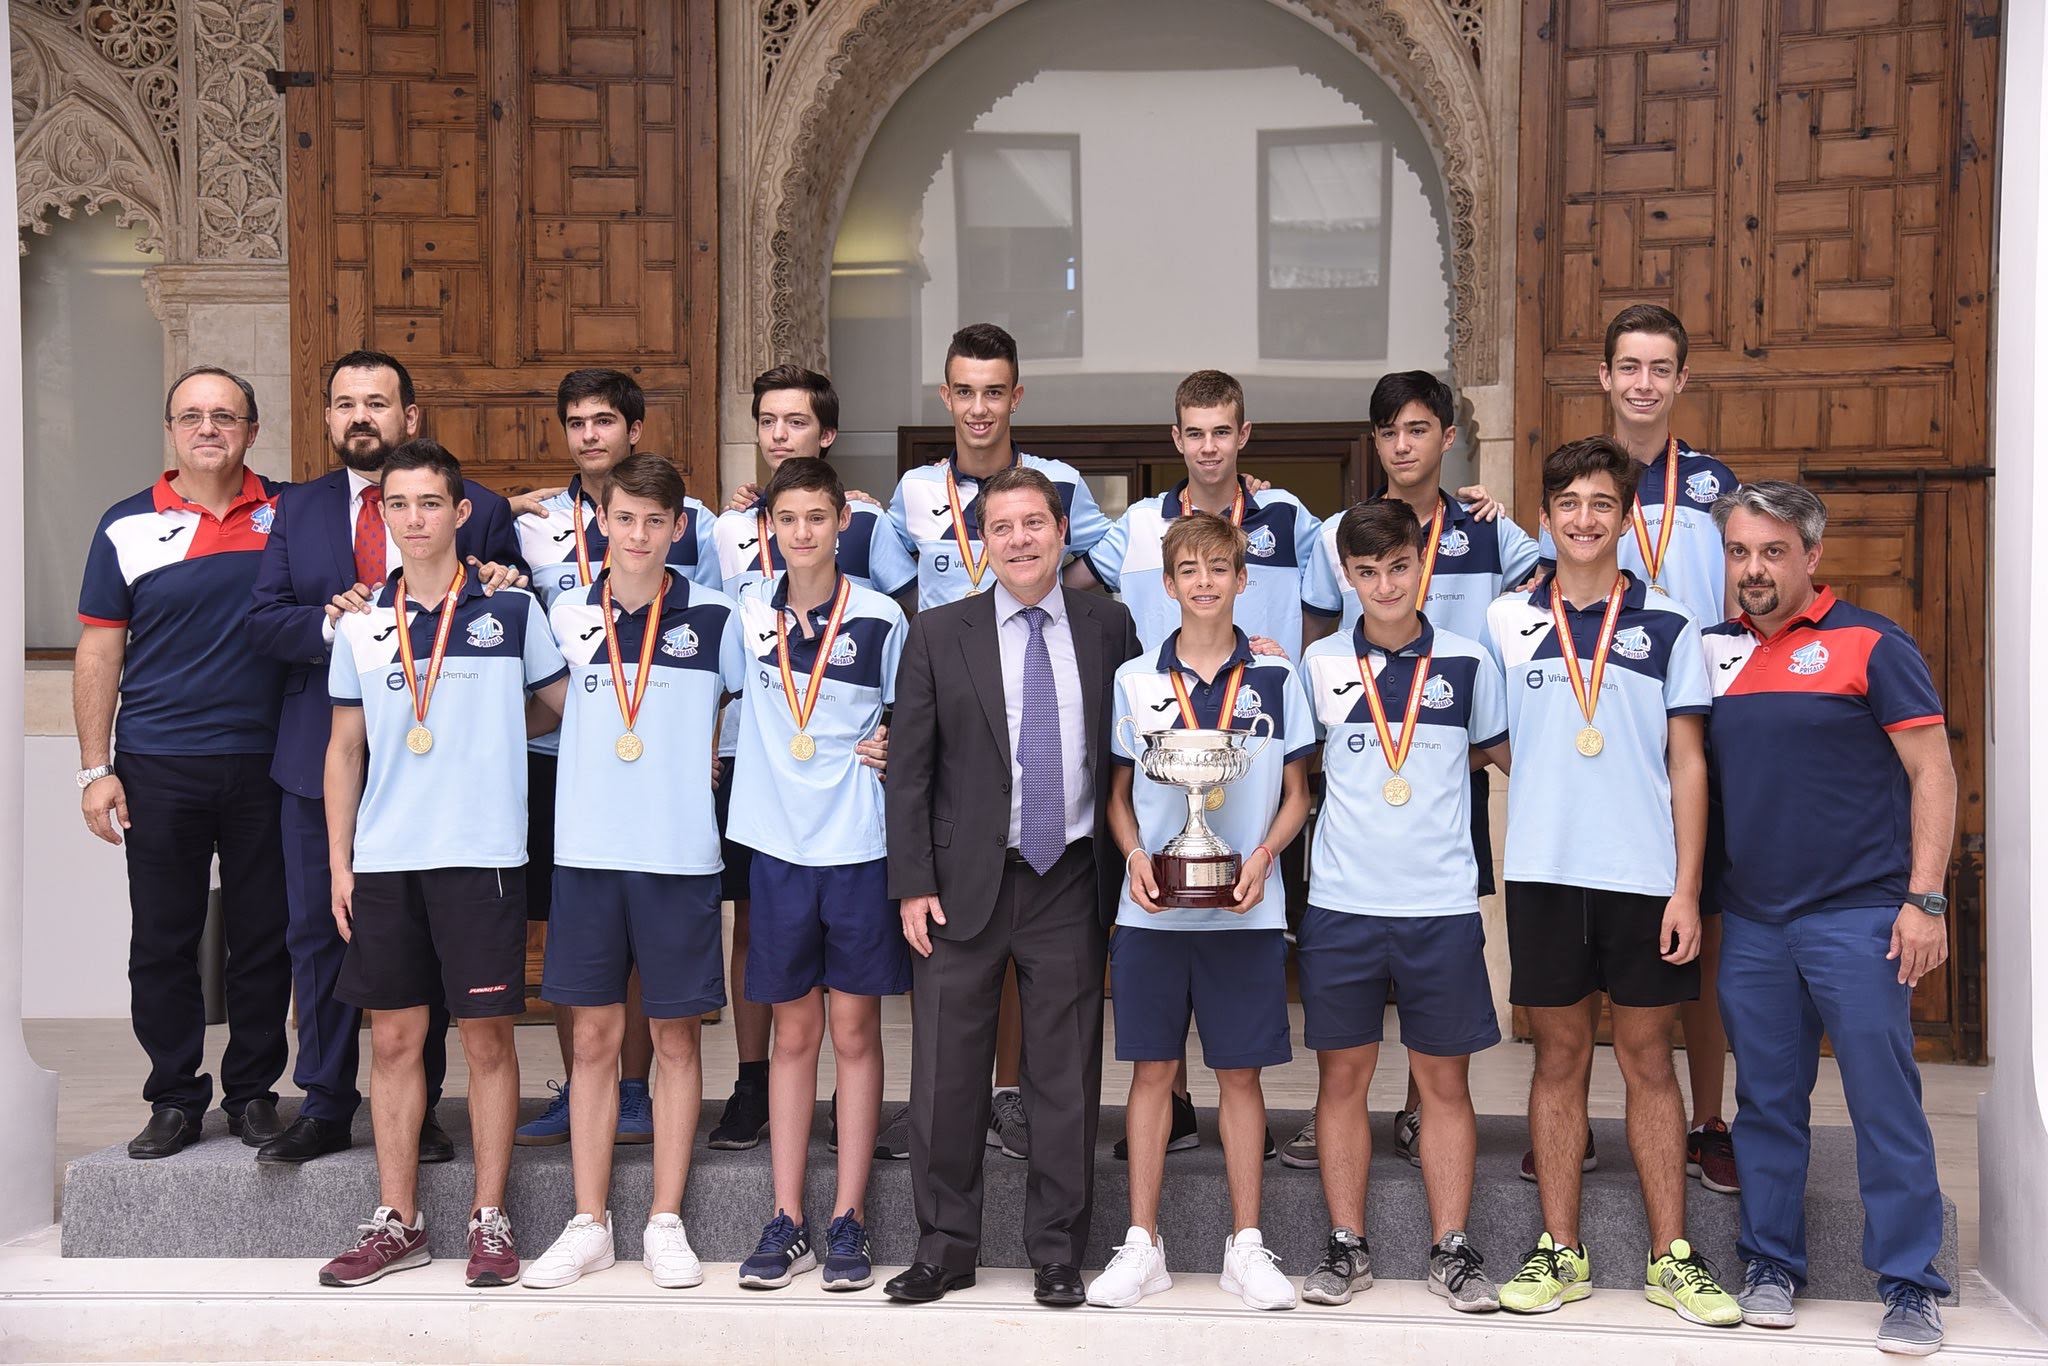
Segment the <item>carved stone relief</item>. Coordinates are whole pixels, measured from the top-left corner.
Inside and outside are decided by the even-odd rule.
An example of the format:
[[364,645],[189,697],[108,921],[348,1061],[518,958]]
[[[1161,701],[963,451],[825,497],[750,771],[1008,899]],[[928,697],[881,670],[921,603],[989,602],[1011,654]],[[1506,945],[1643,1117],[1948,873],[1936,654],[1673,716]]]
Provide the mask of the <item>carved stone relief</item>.
[[263,71],[281,64],[281,12],[276,3],[245,4],[229,0],[195,0],[189,5],[196,118],[197,210],[197,259],[205,260],[282,261],[285,257],[282,98],[266,84]]

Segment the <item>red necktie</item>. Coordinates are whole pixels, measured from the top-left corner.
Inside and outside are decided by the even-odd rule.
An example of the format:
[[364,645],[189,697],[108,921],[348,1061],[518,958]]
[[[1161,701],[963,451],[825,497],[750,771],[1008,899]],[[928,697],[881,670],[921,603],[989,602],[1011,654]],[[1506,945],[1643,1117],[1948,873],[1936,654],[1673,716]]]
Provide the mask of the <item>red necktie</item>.
[[386,528],[381,514],[381,489],[371,486],[363,490],[356,520],[354,540],[354,556],[357,582],[373,589],[387,578]]

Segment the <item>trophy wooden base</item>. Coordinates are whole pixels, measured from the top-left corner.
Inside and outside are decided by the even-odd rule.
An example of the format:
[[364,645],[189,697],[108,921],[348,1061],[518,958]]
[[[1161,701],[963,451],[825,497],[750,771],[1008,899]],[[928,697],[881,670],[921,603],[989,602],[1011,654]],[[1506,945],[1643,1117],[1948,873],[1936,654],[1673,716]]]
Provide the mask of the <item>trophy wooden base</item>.
[[1174,909],[1204,909],[1227,908],[1236,904],[1234,889],[1241,870],[1241,858],[1235,853],[1205,857],[1183,857],[1161,852],[1153,856],[1154,872],[1160,891],[1157,901],[1161,906]]

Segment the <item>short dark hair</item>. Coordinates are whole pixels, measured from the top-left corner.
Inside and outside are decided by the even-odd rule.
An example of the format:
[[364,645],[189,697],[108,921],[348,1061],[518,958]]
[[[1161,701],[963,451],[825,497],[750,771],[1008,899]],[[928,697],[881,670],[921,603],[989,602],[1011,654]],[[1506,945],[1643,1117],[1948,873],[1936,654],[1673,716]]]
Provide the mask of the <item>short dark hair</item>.
[[459,501],[466,496],[464,478],[460,464],[454,455],[431,437],[416,437],[397,446],[386,457],[379,473],[379,488],[383,488],[392,474],[402,470],[430,470],[441,476],[452,499]]
[[1621,501],[1626,504],[1633,499],[1642,469],[1617,440],[1607,435],[1595,435],[1564,443],[1545,457],[1542,468],[1542,509],[1547,512],[1552,500],[1579,479],[1604,473],[1612,477]]
[[1377,559],[1404,548],[1420,554],[1426,547],[1426,529],[1406,502],[1390,499],[1371,499],[1353,506],[1343,514],[1336,531],[1336,546],[1342,565],[1356,558]]
[[171,401],[177,390],[185,382],[195,377],[208,375],[224,378],[235,384],[243,395],[247,410],[243,416],[253,425],[258,419],[258,407],[255,392],[249,381],[224,368],[212,365],[199,365],[188,369],[177,377],[166,391],[164,419],[167,424],[172,420]]
[[673,514],[680,514],[686,497],[685,483],[679,471],[663,456],[649,452],[639,452],[628,456],[611,470],[601,500],[603,507],[609,509],[615,492],[655,502]]
[[1002,360],[1010,363],[1013,386],[1020,374],[1017,345],[1011,334],[996,324],[983,322],[964,326],[954,333],[949,343],[941,373],[949,372],[951,360],[957,357],[980,360]]
[[1020,463],[1005,468],[981,483],[976,498],[977,509],[976,520],[981,518],[980,508],[985,507],[987,500],[998,494],[1021,491],[1035,492],[1043,497],[1054,517],[1064,518],[1066,514],[1059,490],[1050,478],[1037,469]]
[[762,495],[763,505],[771,514],[777,500],[786,493],[801,491],[825,493],[838,511],[846,507],[845,489],[837,472],[826,460],[812,457],[794,457],[784,461],[772,474]]
[[837,431],[839,424],[840,408],[839,399],[831,380],[823,374],[796,364],[781,364],[761,373],[753,381],[752,415],[758,422],[761,402],[767,393],[783,390],[800,390],[807,394],[814,416],[822,429]]
[[1219,370],[1209,369],[1194,372],[1181,381],[1175,392],[1175,423],[1179,424],[1182,413],[1191,408],[1233,407],[1237,423],[1241,426],[1245,419],[1245,395],[1241,384],[1235,377]]
[[346,353],[331,364],[327,374],[325,389],[328,400],[331,401],[333,381],[336,375],[344,369],[392,369],[399,379],[399,398],[402,406],[409,407],[416,405],[416,393],[410,372],[396,357],[382,352],[366,349],[358,349]]
[[1681,369],[1685,367],[1689,350],[1689,339],[1685,326],[1675,313],[1661,306],[1652,304],[1636,304],[1623,308],[1607,325],[1604,342],[1604,360],[1610,367],[1613,363],[1618,339],[1626,333],[1643,333],[1667,337],[1675,342],[1677,350],[1677,363]]
[[1411,403],[1421,402],[1437,419],[1444,429],[1455,426],[1455,397],[1449,385],[1436,375],[1420,369],[1384,374],[1376,383],[1369,402],[1369,423],[1374,430],[1394,423],[1403,409]]
[[621,415],[629,425],[644,421],[646,407],[644,394],[640,386],[628,375],[615,369],[593,368],[572,371],[563,378],[556,391],[558,417],[566,426],[570,404],[591,399],[600,399]]

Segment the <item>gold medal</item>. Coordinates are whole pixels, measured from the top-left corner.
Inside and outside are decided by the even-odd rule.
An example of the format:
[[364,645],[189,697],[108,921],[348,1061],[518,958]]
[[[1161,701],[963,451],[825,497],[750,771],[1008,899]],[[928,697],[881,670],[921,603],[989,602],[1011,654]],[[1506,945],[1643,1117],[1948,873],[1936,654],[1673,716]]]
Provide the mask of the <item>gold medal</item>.
[[618,758],[626,762],[635,762],[644,754],[644,742],[634,733],[629,731],[620,735],[615,743],[615,752]]
[[1553,579],[1550,585],[1552,624],[1561,659],[1586,724],[1577,734],[1575,743],[1579,753],[1587,758],[1597,756],[1604,747],[1603,735],[1593,724],[1604,674],[1625,596],[1627,575],[1618,573],[1610,593],[1596,642],[1589,676],[1583,671],[1567,613],[1567,606]]
[[796,730],[788,742],[789,754],[799,762],[809,761],[817,751],[816,739],[807,734],[807,728],[816,706],[834,645],[849,602],[852,582],[842,575],[828,622],[820,635],[805,689],[800,695],[795,683],[789,638],[788,611],[778,611],[776,616],[778,668],[785,696]]
[[794,759],[800,762],[806,762],[813,758],[817,748],[815,740],[805,732],[799,731],[790,738],[788,745],[789,752]]
[[1589,724],[1578,732],[1575,741],[1578,752],[1587,757],[1597,757],[1604,749],[1604,739],[1600,730]]
[[1227,798],[1225,789],[1220,786],[1209,789],[1204,800],[1205,811],[1213,812],[1221,810],[1226,803]]
[[407,750],[416,755],[425,755],[433,746],[433,735],[425,724],[435,686],[440,675],[461,591],[466,578],[466,570],[459,565],[442,601],[425,679],[420,678],[411,642],[405,607],[406,594],[402,571],[393,578],[392,591],[401,671],[413,704],[415,723],[406,736]]
[[[1383,797],[1392,806],[1404,806],[1412,797],[1412,785],[1401,774],[1415,738],[1421,701],[1433,660],[1433,650],[1417,659],[1402,717],[1402,734],[1397,745],[1392,735],[1387,710],[1380,696],[1378,683],[1364,658],[1355,657],[1365,698],[1381,748],[1382,758],[1392,772],[1381,788]],[[1393,656],[1389,653],[1387,667],[1391,667]]]
[[613,605],[611,577],[606,576],[600,594],[601,617],[615,697],[625,729],[615,743],[615,753],[620,760],[631,763],[645,753],[645,744],[636,733],[637,719],[642,709],[654,670],[654,654],[661,631],[666,594],[671,579],[665,566],[647,611],[637,671],[629,691],[624,675],[618,628]]
[[1397,775],[1390,778],[1383,784],[1382,791],[1383,798],[1389,805],[1397,807],[1404,806],[1412,799],[1412,789],[1410,783],[1405,779]]

